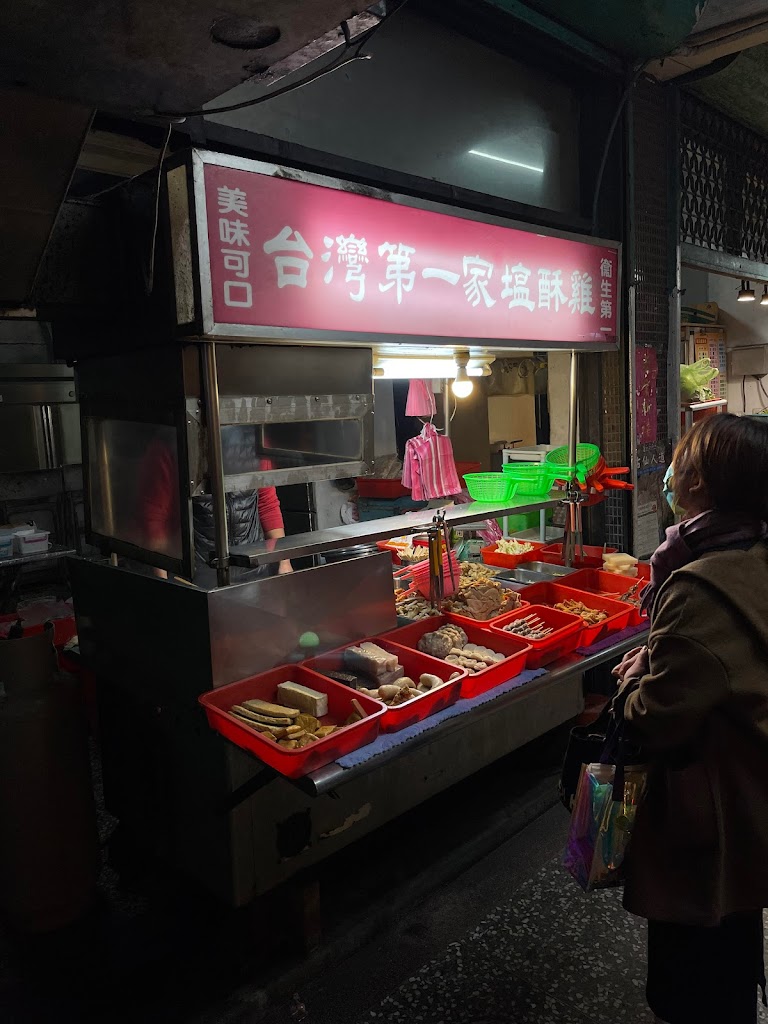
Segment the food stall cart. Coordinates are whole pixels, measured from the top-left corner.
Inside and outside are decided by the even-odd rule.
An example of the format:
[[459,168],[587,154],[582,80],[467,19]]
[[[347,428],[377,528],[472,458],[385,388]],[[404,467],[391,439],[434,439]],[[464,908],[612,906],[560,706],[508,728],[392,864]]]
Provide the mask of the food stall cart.
[[[397,737],[289,781],[209,728],[197,698],[237,680],[306,658],[301,636],[315,634],[317,655],[397,627],[389,552],[320,565],[287,576],[269,574],[279,561],[421,531],[432,524],[431,510],[240,547],[229,546],[225,508],[226,491],[361,475],[372,471],[373,350],[465,349],[478,354],[530,347],[572,350],[570,449],[575,461],[578,351],[605,351],[617,345],[620,249],[615,243],[559,236],[298,171],[195,150],[165,171],[176,333],[165,344],[77,359],[90,539],[109,560],[72,560],[71,573],[82,657],[98,677],[105,795],[128,847],[166,860],[236,906],[247,902],[493,761],[578,714],[583,705],[581,679],[585,669],[620,656],[638,637],[621,638],[455,705],[449,716],[420,723]],[[172,535],[159,542],[145,533],[136,510],[146,452],[159,443],[172,453],[179,514]],[[195,564],[192,501],[202,493],[213,497],[218,587],[191,586]],[[451,507],[444,514],[448,526],[552,508],[564,498],[553,494]],[[222,438],[239,431],[238,461],[231,465]],[[266,572],[248,583],[230,579],[232,567]],[[169,580],[136,569],[143,565],[168,571]],[[570,492],[574,523],[578,497]]]

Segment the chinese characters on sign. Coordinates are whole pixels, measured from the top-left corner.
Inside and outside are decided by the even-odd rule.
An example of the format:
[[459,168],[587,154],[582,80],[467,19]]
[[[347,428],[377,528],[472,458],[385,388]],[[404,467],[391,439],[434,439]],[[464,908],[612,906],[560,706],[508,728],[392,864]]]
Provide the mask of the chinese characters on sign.
[[252,286],[249,280],[250,264],[250,248],[248,219],[248,206],[246,193],[239,188],[220,185],[217,190],[219,242],[224,244],[219,250],[226,278],[223,284],[224,302],[227,307],[251,308],[253,303]]
[[405,206],[354,193],[250,171],[205,164],[205,183],[209,219],[213,320],[221,324],[248,324],[307,330],[514,340],[615,343],[618,255],[617,248],[553,237]]

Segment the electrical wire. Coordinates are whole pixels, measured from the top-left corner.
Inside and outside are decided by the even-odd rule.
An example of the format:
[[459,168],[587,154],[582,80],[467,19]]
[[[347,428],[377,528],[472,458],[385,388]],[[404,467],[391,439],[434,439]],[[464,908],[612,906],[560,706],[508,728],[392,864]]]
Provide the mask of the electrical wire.
[[757,378],[758,387],[762,395],[766,402],[765,408],[768,408],[768,393],[764,386],[761,378]]
[[631,93],[644,70],[642,65],[636,69],[621,96],[610,125],[603,151],[596,179],[592,208],[592,219],[591,226],[593,235],[597,235],[598,213],[598,208],[603,179],[610,149],[619,120]]
[[[237,111],[280,97],[309,85],[359,60],[370,60],[372,55],[361,52],[364,46],[371,41],[377,32],[405,7],[408,0],[404,0],[392,12],[386,15],[375,25],[364,33],[357,42],[352,42],[347,21],[343,21],[340,26],[345,40],[341,53],[326,67],[313,72],[300,81],[292,83],[258,97],[232,104],[220,107],[177,112],[157,111],[154,116],[169,118],[176,121],[198,116],[203,117]],[[347,56],[352,50],[356,51],[351,56]]]
[[157,235],[159,222],[159,206],[160,202],[162,170],[170,139],[173,124],[169,123],[163,146],[158,159],[155,185],[154,212],[152,236],[149,259],[147,290],[148,295],[152,293],[154,285],[155,259]]
[[746,414],[746,378],[744,375],[742,378],[742,395],[743,413]]

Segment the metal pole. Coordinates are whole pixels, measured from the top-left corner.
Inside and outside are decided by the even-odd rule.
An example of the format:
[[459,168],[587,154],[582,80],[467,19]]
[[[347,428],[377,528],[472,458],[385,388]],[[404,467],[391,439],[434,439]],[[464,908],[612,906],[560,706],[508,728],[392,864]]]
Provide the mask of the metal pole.
[[569,415],[569,432],[568,436],[569,464],[575,466],[577,459],[578,412],[578,355],[576,350],[571,350],[570,357]]
[[446,378],[443,383],[443,400],[444,422],[444,432],[446,437],[450,437],[451,431],[451,391],[449,382]]
[[213,553],[217,574],[217,584],[222,587],[230,584],[229,548],[220,428],[220,412],[215,343],[206,341],[203,345],[203,374],[208,440],[208,464],[214,520],[215,548]]

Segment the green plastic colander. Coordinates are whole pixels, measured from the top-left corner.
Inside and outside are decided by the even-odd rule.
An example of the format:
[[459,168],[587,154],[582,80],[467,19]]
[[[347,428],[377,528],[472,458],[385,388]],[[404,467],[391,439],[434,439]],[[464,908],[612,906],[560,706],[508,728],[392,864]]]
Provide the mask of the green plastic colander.
[[557,470],[557,479],[569,481],[575,477],[580,483],[585,484],[587,476],[594,469],[601,457],[600,449],[592,444],[585,443],[577,445],[576,457],[577,461],[575,465],[569,464],[569,450],[567,446],[557,448],[547,453],[545,462]]

